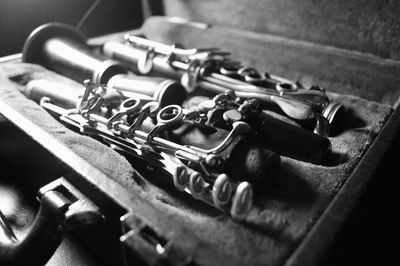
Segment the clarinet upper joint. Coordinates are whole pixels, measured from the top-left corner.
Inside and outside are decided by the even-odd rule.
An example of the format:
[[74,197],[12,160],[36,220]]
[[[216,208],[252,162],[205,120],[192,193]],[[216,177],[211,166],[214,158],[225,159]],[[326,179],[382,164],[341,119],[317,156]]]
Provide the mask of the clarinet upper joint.
[[287,116],[297,121],[310,120],[315,120],[314,133],[325,137],[329,136],[330,128],[337,115],[343,109],[342,105],[329,99],[324,89],[317,86],[312,86],[308,88],[303,87],[300,83],[266,73],[261,73],[254,68],[241,66],[240,62],[230,60],[230,54],[217,48],[201,49],[184,49],[176,45],[172,46],[131,35],[126,35],[124,39],[126,43],[108,42],[103,46],[103,52],[112,58],[126,63],[135,72],[142,75],[162,76],[179,80],[190,93],[198,88],[215,93],[222,93],[227,90],[233,90],[240,97],[257,99],[268,105],[276,105]]

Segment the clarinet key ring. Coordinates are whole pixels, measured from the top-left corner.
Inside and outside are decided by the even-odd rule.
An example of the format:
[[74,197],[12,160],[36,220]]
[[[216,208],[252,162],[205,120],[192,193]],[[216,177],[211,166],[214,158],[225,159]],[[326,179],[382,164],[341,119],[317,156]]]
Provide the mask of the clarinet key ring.
[[178,124],[182,122],[184,117],[183,110],[179,105],[170,105],[161,109],[158,113],[156,118],[157,120],[157,124],[153,128],[148,134],[146,141],[147,143],[151,143],[154,136],[155,136],[160,133],[159,132],[168,127]]

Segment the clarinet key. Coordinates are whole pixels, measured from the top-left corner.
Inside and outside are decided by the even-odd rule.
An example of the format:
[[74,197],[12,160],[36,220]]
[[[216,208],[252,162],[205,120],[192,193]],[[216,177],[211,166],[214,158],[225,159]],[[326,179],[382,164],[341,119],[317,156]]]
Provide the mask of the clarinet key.
[[226,111],[223,114],[223,118],[226,122],[231,123],[239,121],[242,119],[242,116],[240,112],[234,109]]
[[233,219],[240,221],[245,219],[252,207],[253,199],[253,193],[252,186],[247,182],[241,182],[236,189],[236,190],[233,197],[232,198],[232,204],[231,208],[230,213]]
[[194,172],[190,174],[189,183],[189,189],[194,199],[200,199],[205,190],[205,183],[203,179],[199,173],[198,172]]
[[184,191],[187,186],[188,186],[189,182],[189,176],[187,170],[184,166],[178,166],[173,176],[173,181],[176,188],[181,191]]
[[227,174],[220,174],[216,179],[214,182],[212,190],[212,198],[215,206],[222,209],[229,201],[231,197],[232,193],[232,185]]

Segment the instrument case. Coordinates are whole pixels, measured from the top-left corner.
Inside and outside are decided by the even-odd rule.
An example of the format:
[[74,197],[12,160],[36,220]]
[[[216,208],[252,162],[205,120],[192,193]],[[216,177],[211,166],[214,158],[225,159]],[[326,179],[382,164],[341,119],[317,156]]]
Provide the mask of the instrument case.
[[[370,183],[394,186],[394,176],[383,172],[389,147],[396,141],[400,119],[400,111],[397,107],[400,90],[398,90],[400,65],[394,39],[396,33],[390,30],[398,4],[375,1],[361,7],[355,0],[346,3],[305,1],[268,1],[235,1],[222,0],[217,2],[168,0],[161,7],[159,1],[142,1],[145,20],[140,29],[89,39],[89,45],[97,46],[108,40],[120,40],[125,33],[142,34],[151,39],[171,44],[179,43],[187,47],[218,47],[231,53],[233,59],[267,72],[306,84],[317,84],[327,89],[329,97],[344,105],[345,113],[331,138],[333,154],[319,165],[282,157],[282,168],[276,184],[267,192],[255,198],[256,208],[243,223],[235,222],[228,216],[177,191],[158,173],[132,158],[126,158],[95,140],[72,132],[59,123],[37,105],[23,97],[18,91],[28,79],[44,78],[72,84],[77,84],[39,66],[20,63],[18,59],[0,63],[0,112],[5,118],[1,123],[0,154],[7,183],[11,180],[26,191],[25,196],[32,199],[40,188],[59,179],[75,188],[97,206],[105,218],[102,223],[72,230],[73,238],[84,258],[82,264],[130,265],[134,262],[150,265],[158,264],[187,265],[308,265],[328,264],[341,260],[325,254],[335,248],[334,240],[341,238],[350,218],[360,221],[352,216],[354,209],[363,204]],[[12,226],[17,232],[26,233],[35,211],[30,210],[30,218]],[[336,254],[341,254],[340,247],[336,247]],[[381,228],[382,222],[371,226]],[[160,253],[159,246],[168,251]],[[32,210],[39,206],[32,202]],[[368,233],[374,235],[374,227]]]

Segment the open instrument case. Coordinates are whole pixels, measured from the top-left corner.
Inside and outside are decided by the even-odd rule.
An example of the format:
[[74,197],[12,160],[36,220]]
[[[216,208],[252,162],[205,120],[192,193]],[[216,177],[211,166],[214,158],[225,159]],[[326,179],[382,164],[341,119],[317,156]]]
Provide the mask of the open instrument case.
[[[52,183],[41,190],[41,198],[48,189],[66,193],[76,201],[83,197],[99,222],[72,230],[57,252],[69,245],[78,250],[69,254],[70,265],[130,265],[139,261],[145,265],[165,264],[178,265],[318,265],[326,254],[353,210],[359,203],[372,179],[387,178],[378,182],[394,183],[382,171],[382,163],[390,146],[395,141],[400,123],[400,112],[398,108],[400,67],[397,43],[390,42],[396,37],[390,29],[400,5],[395,3],[381,3],[377,1],[361,6],[355,1],[344,2],[292,1],[234,1],[223,0],[215,2],[173,0],[160,5],[160,1],[142,1],[146,19],[141,27],[128,32],[169,44],[179,43],[186,47],[217,47],[230,52],[233,59],[267,72],[306,84],[317,84],[327,89],[330,98],[344,105],[345,111],[334,136],[330,137],[334,156],[319,165],[282,157],[282,166],[276,183],[269,191],[255,197],[255,208],[243,222],[236,222],[226,215],[176,190],[157,173],[93,139],[74,133],[58,122],[36,104],[26,98],[18,91],[27,77],[46,78],[71,84],[75,82],[36,65],[22,63],[17,59],[0,63],[0,113],[5,117],[0,123],[0,162],[5,172],[1,179],[3,192],[12,194],[12,185],[24,190],[10,208],[24,209],[17,215],[7,215],[2,202],[0,206],[18,237],[26,235],[39,204],[34,200],[40,188]],[[126,32],[89,39],[89,44],[96,47],[108,40],[121,40]],[[33,246],[36,251],[27,254],[26,261],[48,248]],[[57,259],[53,257],[49,264],[57,265]],[[161,13],[166,16],[153,16]]]

